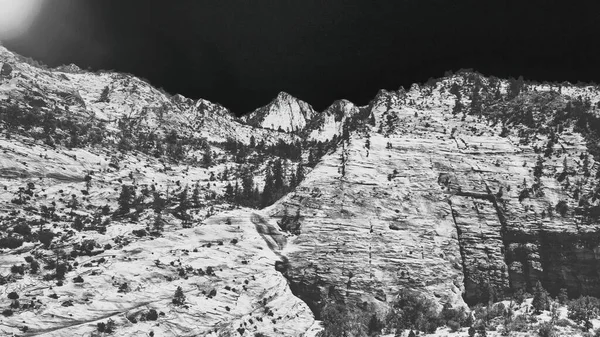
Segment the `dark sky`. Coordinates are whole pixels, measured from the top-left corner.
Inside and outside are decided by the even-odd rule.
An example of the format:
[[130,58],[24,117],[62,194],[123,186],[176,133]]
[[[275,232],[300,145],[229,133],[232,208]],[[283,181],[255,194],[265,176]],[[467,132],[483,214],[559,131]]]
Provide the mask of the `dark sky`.
[[600,81],[600,13],[592,1],[585,2],[561,1],[562,6],[548,5],[555,1],[431,0],[356,1],[326,0],[239,0],[192,1],[116,0],[50,0],[28,34],[16,40],[3,41],[8,48],[52,66],[75,63],[84,68],[124,71],[146,78],[155,86],[193,98],[203,98],[223,104],[239,115],[266,104],[280,91],[286,91],[321,110],[337,99],[346,98],[360,105],[366,104],[381,88],[394,90],[433,77],[441,77],[447,69],[473,68],[487,75],[505,77],[522,75],[527,79],[564,81]]

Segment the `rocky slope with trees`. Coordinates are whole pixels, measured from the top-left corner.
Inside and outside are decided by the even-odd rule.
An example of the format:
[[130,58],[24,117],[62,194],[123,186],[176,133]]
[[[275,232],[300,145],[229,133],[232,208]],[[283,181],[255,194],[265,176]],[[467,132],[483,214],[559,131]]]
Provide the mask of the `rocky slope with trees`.
[[600,296],[598,252],[599,180],[600,92],[597,86],[503,80],[466,70],[397,91],[380,91],[368,106],[358,107],[346,100],[338,101],[321,113],[314,112],[309,105],[284,93],[247,117],[239,118],[217,103],[171,95],[132,75],[101,71],[93,74],[71,65],[52,69],[0,47],[0,149],[1,254],[0,289],[11,296],[1,300],[3,333],[63,335],[91,331],[121,335],[301,335],[319,330],[316,318],[324,320],[325,332],[338,317],[346,317],[352,331],[430,330],[433,325],[413,324],[399,319],[410,305],[448,315],[444,323],[468,327],[467,316],[457,308],[501,301],[544,290],[554,297]]

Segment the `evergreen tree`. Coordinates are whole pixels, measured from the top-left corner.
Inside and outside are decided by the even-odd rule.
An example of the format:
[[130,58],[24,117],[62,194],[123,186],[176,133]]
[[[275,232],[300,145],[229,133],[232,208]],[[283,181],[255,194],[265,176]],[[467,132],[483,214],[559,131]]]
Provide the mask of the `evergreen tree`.
[[532,304],[537,314],[544,310],[548,310],[550,305],[550,299],[548,294],[542,285],[540,281],[537,281],[536,286],[534,290],[534,295],[533,299]]
[[118,203],[119,207],[117,213],[119,215],[124,215],[129,213],[135,196],[135,187],[127,185],[122,185],[121,193],[118,199]]
[[269,206],[273,198],[274,192],[274,181],[272,173],[270,168],[268,166],[266,169],[265,179],[265,183],[261,199],[261,206],[264,207]]
[[109,103],[109,96],[110,90],[109,86],[105,86],[102,92],[101,93],[100,97],[97,102],[100,102]]
[[200,192],[200,186],[199,182],[196,182],[192,196],[193,207],[197,208],[201,207]]
[[557,297],[557,301],[558,300],[560,304],[567,304],[569,299],[567,289],[565,288],[561,288]]
[[187,185],[179,195],[178,197],[179,201],[179,205],[177,209],[178,212],[181,217],[185,216],[187,211],[190,207],[190,201],[188,197],[188,187]]
[[309,150],[308,161],[308,165],[312,167],[314,167],[315,163],[314,152],[312,148]]
[[174,297],[172,300],[172,303],[179,306],[183,305],[186,299],[181,287],[179,286],[178,286],[175,292]]
[[522,76],[519,76],[519,78],[515,80],[512,76],[509,80],[508,95],[508,99],[512,99],[516,97],[520,94],[523,89],[524,85],[524,80]]
[[226,185],[224,196],[226,200],[230,201],[234,200],[234,190],[232,185],[230,184],[232,183],[228,183],[227,187]]
[[284,176],[283,167],[281,159],[278,159],[273,162],[272,166],[273,178],[274,183],[273,186],[274,190],[278,192],[284,188]]
[[473,88],[470,110],[471,115],[472,114],[480,114],[482,111],[482,100],[480,92],[481,86],[479,81],[478,80]]
[[253,194],[254,188],[254,183],[252,171],[248,168],[245,168],[245,171],[242,178],[242,193],[245,200],[244,200],[247,205],[251,200]]
[[534,177],[539,178],[542,176],[543,172],[543,167],[544,159],[540,156],[538,156],[534,170],[533,175],[534,173]]
[[203,164],[205,167],[209,167],[211,166],[213,161],[212,158],[212,154],[210,149],[208,149],[204,152],[203,156],[202,161],[203,159]]
[[229,168],[227,167],[226,166],[222,174],[222,181],[228,181],[229,179]]
[[305,178],[304,173],[304,169],[302,163],[300,162],[297,167],[296,172],[296,180],[297,184],[300,184],[304,179]]
[[456,98],[454,107],[453,108],[452,113],[455,114],[462,112],[463,106],[459,98]]
[[164,228],[164,222],[162,218],[162,213],[157,213],[154,219],[153,226],[153,230],[157,232],[161,232]]
[[253,134],[250,138],[250,143],[249,147],[253,149],[256,147],[256,141],[254,136]]
[[166,206],[166,201],[161,197],[159,192],[154,192],[153,195],[153,204],[152,204],[154,212],[158,214],[160,214],[162,211]]

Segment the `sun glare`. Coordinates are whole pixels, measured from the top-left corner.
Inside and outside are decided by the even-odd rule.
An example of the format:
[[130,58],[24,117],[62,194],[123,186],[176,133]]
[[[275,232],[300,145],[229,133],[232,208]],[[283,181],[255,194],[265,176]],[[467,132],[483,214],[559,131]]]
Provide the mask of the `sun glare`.
[[0,0],[0,40],[5,40],[17,38],[22,34],[26,32],[41,9],[44,0]]

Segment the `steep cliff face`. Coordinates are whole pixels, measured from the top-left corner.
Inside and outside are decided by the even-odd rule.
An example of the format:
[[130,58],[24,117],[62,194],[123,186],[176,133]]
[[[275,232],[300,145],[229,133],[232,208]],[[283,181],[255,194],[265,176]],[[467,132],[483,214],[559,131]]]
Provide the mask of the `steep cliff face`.
[[[548,126],[552,119],[536,109],[542,104],[559,106],[571,98],[566,95],[546,100],[548,87],[538,86],[521,95],[541,103],[529,103],[539,124],[531,127],[499,115],[506,110],[517,109],[505,100],[489,106],[490,115],[453,114],[455,95],[448,92],[453,83],[461,83],[461,77],[442,80],[435,88],[414,86],[408,93],[381,92],[369,107],[376,121],[374,125],[365,124],[340,145],[337,151],[326,156],[302,185],[269,210],[273,217],[299,212],[301,221],[300,234],[290,241],[290,281],[310,294],[305,298],[314,308],[316,288],[325,296],[332,291],[360,302],[367,298],[383,300],[403,288],[416,288],[437,298],[439,302],[456,304],[486,301],[489,296],[503,297],[518,289],[530,290],[538,279],[554,294],[563,286],[573,295],[598,293],[598,262],[598,227],[594,219],[581,215],[581,198],[591,201],[595,183],[595,163],[585,144],[590,142],[573,130],[573,124]],[[590,87],[570,94],[576,96],[590,92]],[[499,86],[505,91],[508,83]],[[550,132],[545,127],[560,131]]]

